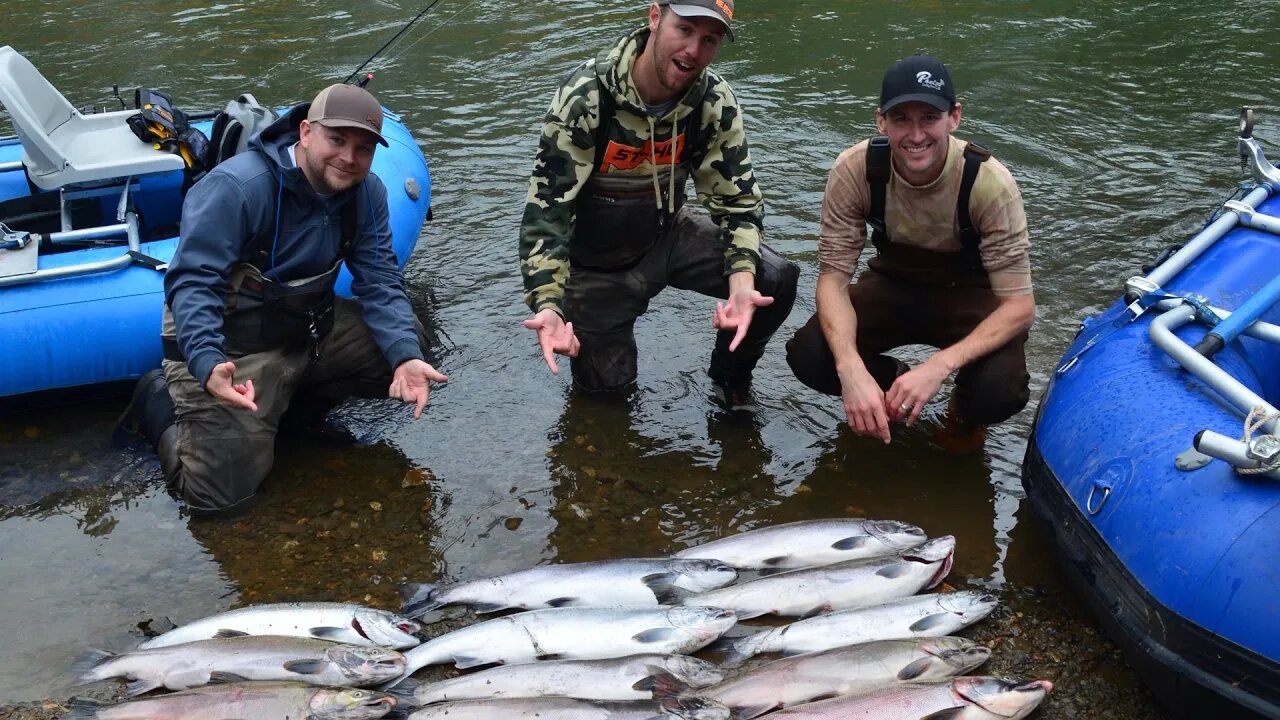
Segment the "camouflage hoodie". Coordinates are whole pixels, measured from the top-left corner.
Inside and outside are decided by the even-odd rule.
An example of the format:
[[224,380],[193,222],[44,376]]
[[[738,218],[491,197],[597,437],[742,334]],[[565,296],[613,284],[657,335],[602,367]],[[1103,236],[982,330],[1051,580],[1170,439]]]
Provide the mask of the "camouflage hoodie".
[[520,235],[520,255],[526,302],[535,313],[549,307],[561,314],[565,284],[569,278],[571,233],[575,223],[574,201],[592,174],[596,158],[596,139],[600,116],[599,92],[603,89],[612,94],[616,110],[607,137],[625,147],[643,149],[630,155],[631,162],[605,163],[609,177],[617,175],[652,178],[656,186],[660,170],[669,170],[670,155],[651,163],[657,145],[668,143],[685,117],[698,112],[687,136],[706,139],[702,147],[686,148],[680,160],[692,157],[697,161],[692,170],[697,197],[728,237],[724,272],[755,271],[759,258],[763,218],[763,199],[755,179],[738,102],[730,86],[715,73],[707,70],[663,118],[650,118],[631,77],[632,67],[651,35],[647,27],[636,30],[577,69],[559,88],[545,119],[529,187]]

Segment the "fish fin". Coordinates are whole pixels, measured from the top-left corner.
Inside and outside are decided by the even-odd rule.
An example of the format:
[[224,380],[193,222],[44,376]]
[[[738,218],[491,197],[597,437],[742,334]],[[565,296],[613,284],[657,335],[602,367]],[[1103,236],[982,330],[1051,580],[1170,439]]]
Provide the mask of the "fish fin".
[[768,568],[775,568],[788,561],[791,556],[787,555],[783,555],[779,556],[776,556],[764,559],[761,563],[764,566]]
[[476,603],[470,605],[471,609],[476,613],[489,613],[496,612],[507,609],[512,606],[506,604],[496,603]]
[[668,627],[662,627],[660,628],[652,628],[633,635],[631,639],[641,643],[655,643],[670,639],[676,636],[677,632],[674,628]]
[[774,702],[772,703],[764,703],[752,705],[742,705],[734,706],[731,717],[735,720],[750,720],[783,707],[781,703]]
[[440,585],[425,583],[414,583],[405,582],[397,584],[397,588],[403,598],[401,613],[411,617],[417,617],[427,612],[438,609],[446,604],[438,601],[436,597]]
[[935,712],[921,718],[920,720],[958,720],[965,711],[965,707],[954,707]]
[[132,697],[163,687],[162,683],[151,680],[138,679],[127,683],[125,687],[125,692],[127,696]]
[[100,709],[110,704],[89,698],[76,697],[72,699],[70,708],[68,712],[62,716],[63,720],[95,720]]
[[221,684],[230,684],[235,683],[248,682],[249,678],[243,676],[238,674],[222,671],[212,671],[209,676],[208,684],[212,685]]
[[286,661],[283,666],[285,670],[298,674],[309,675],[318,674],[324,671],[330,664],[327,660],[305,659],[303,660],[294,660]]
[[774,567],[770,568],[765,568],[755,571],[759,577],[768,577],[790,571],[793,568],[779,567]]
[[905,576],[911,571],[911,564],[903,562],[895,562],[879,569],[875,574],[881,577],[893,579]]
[[939,627],[947,617],[949,613],[936,613],[920,619],[910,625],[908,629],[914,633],[928,632]]
[[841,697],[841,694],[837,692],[826,692],[811,697],[805,700],[804,703],[814,702]]
[[348,628],[328,626],[319,626],[308,629],[309,634],[318,639],[335,640],[339,640],[347,636],[350,631]]
[[491,663],[493,661],[465,655],[454,655],[453,660],[456,667],[460,669],[467,669]]
[[540,661],[574,659],[570,657],[559,653],[544,653],[536,656],[535,660]]
[[665,605],[674,605],[695,593],[683,588],[678,587],[674,584],[679,580],[679,574],[671,572],[660,572],[647,575],[640,580],[651,590],[659,603]]
[[659,699],[678,696],[689,689],[689,685],[667,671],[657,666],[648,666],[646,669],[654,673],[639,680],[631,686],[633,690],[651,692],[654,699]]
[[213,636],[213,638],[218,639],[234,638],[247,636],[251,633],[232,629],[219,629]]
[[93,671],[103,663],[118,656],[116,653],[100,649],[93,648],[86,651],[76,658],[70,666],[69,672],[75,676],[77,680],[76,684],[86,684],[101,679],[94,676]]
[[834,549],[847,551],[859,549],[863,547],[869,542],[870,538],[865,535],[849,536],[837,541],[830,546]]
[[921,658],[906,665],[898,672],[896,676],[899,681],[909,681],[919,677],[928,669],[931,663],[929,658]]
[[559,597],[546,601],[546,605],[554,608],[571,606],[579,604],[581,602],[580,598],[568,596],[564,597]]

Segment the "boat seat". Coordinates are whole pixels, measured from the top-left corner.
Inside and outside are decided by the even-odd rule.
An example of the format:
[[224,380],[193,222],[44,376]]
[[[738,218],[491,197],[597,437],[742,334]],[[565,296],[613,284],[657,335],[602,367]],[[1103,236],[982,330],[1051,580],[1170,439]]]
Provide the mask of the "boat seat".
[[26,58],[9,46],[0,46],[0,103],[8,112],[24,150],[23,162],[32,183],[42,190],[54,190],[75,185],[99,184],[112,179],[183,169],[182,157],[156,149],[139,139],[128,126],[126,119],[139,111],[129,110],[84,115],[72,106],[66,99]]

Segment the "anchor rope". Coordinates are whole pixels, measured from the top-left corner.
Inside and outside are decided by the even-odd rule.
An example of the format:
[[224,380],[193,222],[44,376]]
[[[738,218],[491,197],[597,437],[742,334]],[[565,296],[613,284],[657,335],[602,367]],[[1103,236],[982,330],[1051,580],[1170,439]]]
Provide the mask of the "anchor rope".
[[[1264,406],[1259,405],[1254,407],[1246,417],[1244,423],[1244,432],[1242,441],[1247,445],[1257,430],[1267,423],[1280,417],[1280,412],[1268,412]],[[1280,469],[1280,456],[1267,463],[1260,463],[1258,468],[1236,468],[1240,474],[1260,474]]]

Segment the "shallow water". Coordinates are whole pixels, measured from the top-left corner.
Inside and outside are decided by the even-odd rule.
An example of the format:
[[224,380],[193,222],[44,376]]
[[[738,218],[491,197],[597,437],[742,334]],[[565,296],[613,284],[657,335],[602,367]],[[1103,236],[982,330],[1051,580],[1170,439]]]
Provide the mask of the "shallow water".
[[[794,381],[783,360],[782,341],[812,314],[819,204],[827,170],[838,151],[871,133],[880,73],[895,58],[923,49],[947,59],[966,108],[961,134],[991,146],[1019,179],[1031,224],[1038,318],[1028,350],[1035,395],[1084,314],[1105,306],[1140,265],[1194,230],[1240,178],[1233,134],[1240,104],[1256,106],[1260,138],[1280,138],[1280,107],[1268,93],[1277,53],[1263,33],[1278,21],[1271,6],[1237,2],[815,2],[739,3],[738,38],[715,63],[743,100],[756,167],[768,200],[767,241],[802,266],[800,301],[756,373],[760,411],[746,419],[717,412],[704,371],[712,342],[707,298],[662,294],[638,327],[641,390],[626,404],[605,404],[567,394],[567,374],[549,376],[527,331],[516,259],[517,227],[542,114],[558,77],[638,22],[643,2],[581,0],[497,5],[445,0],[372,67],[380,100],[405,118],[433,166],[433,215],[406,274],[415,301],[436,334],[433,361],[450,376],[420,422],[394,402],[354,402],[331,414],[332,425],[357,443],[306,434],[282,446],[261,507],[240,522],[189,521],[162,489],[153,457],[111,448],[108,437],[123,396],[0,416],[0,635],[0,702],[66,694],[65,667],[85,646],[127,647],[140,621],[187,621],[239,603],[279,600],[353,600],[393,607],[395,580],[475,577],[547,562],[657,554],[756,525],[840,514],[899,518],[960,539],[953,581],[1003,590],[1061,586],[1058,572],[1023,503],[1019,469],[1034,408],[993,430],[983,455],[960,458],[940,453],[927,440],[946,395],[928,407],[922,428],[898,431],[889,446],[851,435],[836,399],[817,396]],[[231,2],[206,5],[53,0],[6,7],[7,38],[76,104],[103,104],[113,84],[164,88],[187,109],[211,108],[246,90],[276,106],[303,101],[326,83],[343,79],[420,9],[393,3]]]

